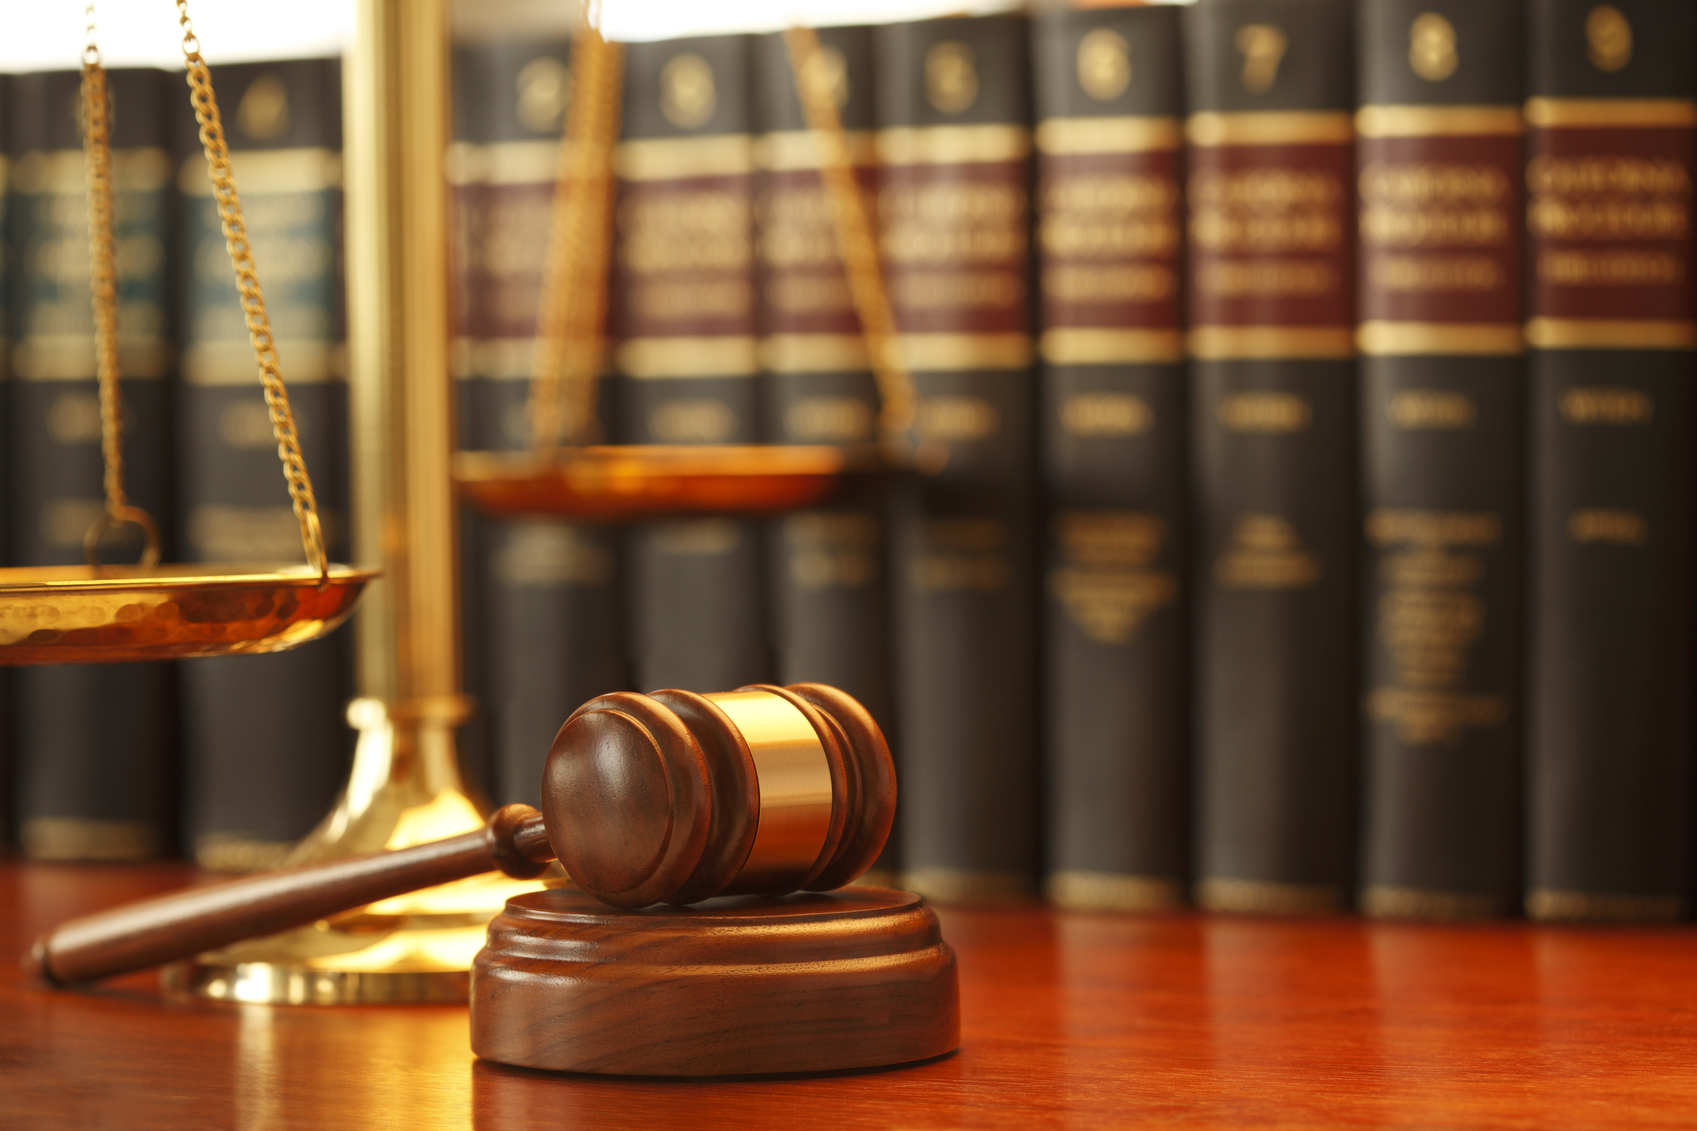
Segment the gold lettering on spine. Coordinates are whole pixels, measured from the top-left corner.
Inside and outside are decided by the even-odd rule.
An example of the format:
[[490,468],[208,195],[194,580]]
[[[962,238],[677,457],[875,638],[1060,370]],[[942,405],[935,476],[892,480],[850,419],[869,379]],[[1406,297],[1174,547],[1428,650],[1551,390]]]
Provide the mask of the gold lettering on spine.
[[1265,94],[1276,82],[1280,64],[1289,47],[1289,38],[1279,27],[1269,24],[1249,24],[1239,28],[1235,38],[1235,46],[1243,58],[1241,81],[1245,90],[1252,94]]
[[1634,512],[1616,509],[1595,508],[1575,511],[1569,517],[1566,528],[1570,538],[1576,543],[1599,543],[1629,546],[1644,546],[1650,542],[1649,524],[1644,517]]
[[1438,13],[1427,12],[1415,17],[1410,29],[1409,65],[1420,78],[1437,83],[1450,77],[1459,65],[1455,29],[1448,19]]
[[1629,20],[1616,8],[1607,4],[1594,7],[1586,18],[1585,29],[1589,59],[1594,66],[1605,72],[1612,73],[1623,69],[1632,58],[1633,36]]
[[1234,524],[1231,544],[1215,565],[1214,578],[1222,588],[1276,590],[1306,588],[1316,584],[1323,572],[1322,562],[1304,546],[1293,524],[1280,516],[1261,513],[1245,513]]
[[1077,74],[1080,86],[1090,97],[1098,101],[1109,101],[1123,93],[1129,85],[1132,73],[1127,42],[1121,35],[1109,28],[1095,28],[1081,38],[1076,58]]
[[1379,567],[1385,590],[1376,609],[1378,640],[1391,659],[1388,679],[1368,694],[1368,716],[1394,727],[1400,740],[1411,745],[1453,745],[1469,727],[1502,725],[1508,719],[1509,703],[1503,695],[1470,693],[1463,688],[1470,650],[1483,634],[1487,611],[1476,590],[1487,567],[1481,551],[1500,542],[1502,519],[1494,512],[1457,512],[1377,507],[1367,516],[1366,533],[1370,545],[1385,552]]
[[1463,393],[1451,390],[1433,389],[1402,389],[1393,394],[1387,405],[1387,417],[1394,427],[1403,430],[1458,430],[1471,428],[1476,424],[1477,410],[1472,398]]
[[1633,425],[1648,425],[1654,419],[1654,402],[1648,393],[1636,388],[1617,386],[1592,386],[1588,387],[1570,387],[1563,392],[1557,404],[1562,419],[1572,424]]
[[1012,564],[1008,555],[1010,537],[1007,524],[999,518],[926,519],[919,532],[919,552],[909,564],[907,584],[922,592],[992,592],[1006,589],[1012,579]]
[[1094,642],[1116,645],[1128,643],[1151,613],[1176,601],[1178,585],[1173,572],[1156,568],[1156,561],[1168,542],[1168,527],[1158,516],[1139,512],[1105,511],[1064,511],[1054,519],[1062,563],[1049,574],[1048,587],[1070,621]]

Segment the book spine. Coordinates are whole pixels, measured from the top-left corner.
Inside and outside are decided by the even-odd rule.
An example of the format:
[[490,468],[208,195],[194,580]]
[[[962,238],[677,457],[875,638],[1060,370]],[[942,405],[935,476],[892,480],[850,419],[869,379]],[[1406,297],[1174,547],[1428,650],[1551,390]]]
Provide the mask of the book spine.
[[[14,327],[12,240],[9,209],[12,154],[10,140],[11,76],[0,76],[0,437],[10,437],[10,365]],[[7,853],[16,844],[13,783],[15,779],[12,713],[12,673],[0,672],[0,853]],[[10,461],[0,456],[0,567],[14,564],[10,542]]]
[[892,528],[904,883],[943,901],[1017,897],[1030,892],[1036,878],[1038,850],[1036,517],[1035,420],[1029,307],[1030,143],[1027,45],[1030,23],[1020,15],[940,19],[879,27],[876,36],[881,247],[902,352],[918,390],[918,433],[948,452],[947,464],[900,493]]
[[[813,142],[799,100],[784,37],[780,32],[755,40],[757,111],[755,231],[764,437],[776,443],[866,445],[878,440],[879,398],[838,248],[838,239]],[[862,703],[886,729],[891,725],[887,627],[884,515],[876,496],[785,516],[774,524],[771,570],[775,656],[779,683],[820,682],[841,688]],[[842,77],[840,113],[869,213],[875,208],[873,31],[868,27],[837,27],[818,29],[823,56]]]
[[1053,12],[1037,20],[1034,53],[1039,175],[1037,200],[1041,309],[1041,419],[1047,508],[1044,645],[1049,832],[1047,894],[1062,907],[1133,910],[1175,906],[1185,899],[1189,830],[1188,623],[1182,589],[1186,527],[1185,392],[1179,317],[1181,95],[1178,9],[1165,7]]
[[[12,109],[14,254],[18,335],[12,353],[9,453],[12,482],[10,536],[16,565],[81,564],[83,535],[104,509],[100,428],[89,290],[84,161],[77,132],[80,77],[75,71],[14,77]],[[140,859],[170,850],[175,800],[174,672],[169,664],[34,667],[14,672],[17,803],[22,850],[33,859]],[[148,510],[170,539],[169,446],[173,353],[168,334],[171,161],[165,115],[166,80],[181,80],[152,70],[117,69],[107,72],[114,114],[112,148],[117,244],[123,250],[118,277],[119,343],[126,489],[133,504]],[[102,546],[107,561],[134,561],[143,549],[138,532],[125,529]]]
[[1349,898],[1354,858],[1356,755],[1356,545],[1352,121],[1354,101],[1352,7],[1343,0],[1204,0],[1185,13],[1188,173],[1193,461],[1196,504],[1197,601],[1198,903],[1213,910],[1296,912],[1337,908]]
[[[467,43],[458,48],[457,93],[461,108],[450,162],[456,201],[455,282],[461,443],[482,450],[525,449],[532,443],[526,407],[534,365],[536,328],[550,234],[561,133],[569,88],[570,41],[561,34]],[[616,538],[610,530],[548,519],[501,521],[467,515],[465,666],[469,688],[483,706],[490,752],[489,792],[498,803],[537,803],[546,753],[561,723],[583,701],[626,686],[620,635]]]
[[1530,311],[1527,326],[1532,463],[1529,716],[1530,822],[1527,913],[1536,919],[1673,919],[1685,913],[1690,866],[1693,361],[1697,335],[1693,322],[1691,207],[1697,83],[1690,60],[1697,15],[1691,5],[1625,0],[1609,5],[1530,0],[1527,196]]
[[1521,890],[1521,744],[1523,381],[1520,287],[1521,7],[1519,0],[1377,0],[1361,7],[1357,161],[1360,201],[1363,566],[1365,808],[1360,906],[1370,916],[1446,919],[1487,917],[1515,911]]
[[[753,163],[748,37],[732,35],[632,44],[626,48],[623,137],[615,158],[620,186],[616,220],[614,319],[619,333],[614,359],[622,385],[618,408],[625,440],[641,443],[747,443],[759,437],[752,225]],[[762,523],[713,516],[655,522],[633,528],[629,545],[632,658],[638,687],[719,691],[770,679],[771,659],[766,627]]]
[[[332,561],[347,557],[347,392],[344,378],[340,232],[341,104],[338,59],[226,65],[214,77],[219,98],[229,108],[227,133],[250,240]],[[342,718],[350,690],[350,636],[344,632],[281,654],[202,659],[181,668],[186,780],[186,834],[196,862],[210,870],[240,872],[271,868],[328,812],[346,771],[352,735]],[[183,322],[178,452],[180,526],[188,560],[201,562],[293,563],[303,560],[299,529],[287,491],[195,122],[185,97],[169,104],[179,157],[176,173],[183,221],[179,235]]]

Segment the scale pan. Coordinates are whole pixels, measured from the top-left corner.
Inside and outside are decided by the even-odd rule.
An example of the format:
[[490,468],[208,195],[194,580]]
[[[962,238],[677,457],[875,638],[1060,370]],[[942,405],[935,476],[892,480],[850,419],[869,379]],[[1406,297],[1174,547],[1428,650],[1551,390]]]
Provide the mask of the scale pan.
[[461,493],[483,511],[502,516],[562,516],[609,522],[671,513],[768,514],[812,506],[829,498],[851,474],[869,471],[845,449],[828,446],[772,445],[612,445],[565,449],[551,459],[526,452],[457,452],[453,471]]
[[129,662],[283,651],[320,637],[346,620],[363,588],[379,571],[331,565],[325,588],[320,590],[318,572],[306,566],[200,565],[173,564],[154,566],[105,566],[19,567],[0,569],[0,666]]

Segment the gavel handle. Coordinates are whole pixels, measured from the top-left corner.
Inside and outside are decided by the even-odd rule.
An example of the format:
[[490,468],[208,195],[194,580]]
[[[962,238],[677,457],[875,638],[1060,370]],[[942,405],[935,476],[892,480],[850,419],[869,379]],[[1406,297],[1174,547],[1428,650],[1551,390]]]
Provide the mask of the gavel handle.
[[498,869],[519,878],[535,878],[553,858],[540,813],[528,805],[509,805],[498,811],[484,829],[409,848],[306,865],[171,893],[66,922],[38,937],[25,963],[28,970],[56,987],[99,979],[189,957],[239,941],[297,927],[379,900]]

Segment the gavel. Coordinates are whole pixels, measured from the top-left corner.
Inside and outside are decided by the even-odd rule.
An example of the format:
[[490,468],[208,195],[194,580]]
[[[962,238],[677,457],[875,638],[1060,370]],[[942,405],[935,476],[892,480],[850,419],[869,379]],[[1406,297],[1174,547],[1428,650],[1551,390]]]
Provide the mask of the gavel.
[[27,964],[40,978],[60,986],[113,976],[306,924],[389,897],[494,870],[522,879],[537,878],[555,858],[581,890],[614,907],[635,908],[662,902],[684,906],[720,895],[832,890],[850,883],[875,861],[890,831],[895,805],[895,773],[886,740],[870,715],[852,696],[825,684],[759,685],[707,695],[678,690],[602,695],[574,711],[549,748],[541,790],[541,811],[526,805],[505,805],[482,830],[410,848],[302,866],[169,894],[67,922],[37,938]]

